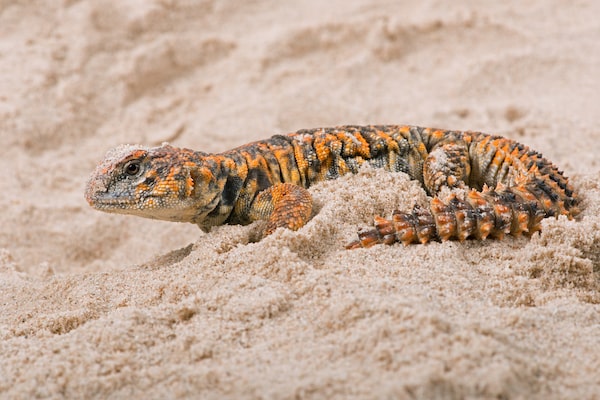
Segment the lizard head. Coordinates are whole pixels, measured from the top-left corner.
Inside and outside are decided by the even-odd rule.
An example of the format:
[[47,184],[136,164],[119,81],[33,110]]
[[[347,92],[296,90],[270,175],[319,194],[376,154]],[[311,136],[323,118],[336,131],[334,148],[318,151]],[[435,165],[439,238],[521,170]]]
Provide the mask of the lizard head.
[[219,199],[220,189],[212,169],[203,163],[205,154],[187,149],[182,149],[163,144],[162,146],[151,148],[142,146],[122,145],[110,150],[91,175],[86,185],[85,198],[94,209],[106,212],[135,215],[155,219],[182,222],[196,222],[215,208]]

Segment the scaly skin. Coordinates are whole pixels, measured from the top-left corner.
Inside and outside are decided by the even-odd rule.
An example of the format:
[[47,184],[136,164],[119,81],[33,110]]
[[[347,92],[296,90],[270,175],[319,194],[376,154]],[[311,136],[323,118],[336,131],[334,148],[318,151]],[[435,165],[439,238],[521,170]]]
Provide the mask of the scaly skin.
[[[377,243],[425,243],[431,240],[502,238],[506,234],[531,234],[540,230],[540,222],[545,217],[565,215],[570,218],[577,213],[577,199],[563,173],[538,153],[510,139],[474,132],[447,131],[410,126],[342,126],[334,128],[303,130],[287,135],[278,135],[219,154],[209,154],[165,145],[153,148],[123,145],[109,151],[90,178],[84,195],[90,205],[98,210],[172,221],[194,223],[206,231],[213,226],[224,224],[247,224],[259,219],[267,219],[266,235],[281,227],[297,230],[309,221],[312,209],[312,199],[307,189],[314,183],[357,172],[364,163],[393,172],[403,172],[421,183],[432,199],[428,208],[416,207],[409,213],[395,211],[390,220],[375,216],[375,229],[364,231],[347,248],[368,247]],[[441,197],[442,188],[459,189]]]

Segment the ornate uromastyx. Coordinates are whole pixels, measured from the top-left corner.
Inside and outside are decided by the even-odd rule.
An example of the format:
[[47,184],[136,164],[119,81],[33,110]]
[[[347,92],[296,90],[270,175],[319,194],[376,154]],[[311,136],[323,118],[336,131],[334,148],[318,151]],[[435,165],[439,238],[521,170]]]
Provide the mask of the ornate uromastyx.
[[[312,209],[312,199],[307,189],[314,183],[357,172],[364,163],[393,172],[403,172],[421,183],[432,199],[428,208],[416,207],[410,212],[395,211],[390,220],[375,216],[375,229],[359,233],[359,239],[351,243],[347,248],[366,247],[378,243],[425,243],[430,240],[502,238],[506,234],[531,234],[540,229],[540,222],[544,217],[577,214],[576,197],[566,177],[552,164],[535,151],[510,139],[474,132],[447,131],[411,126],[341,126],[333,128],[303,130],[287,135],[278,135],[219,154],[209,154],[165,145],[152,148],[124,145],[109,151],[90,178],[86,190],[86,198],[90,205],[99,210],[165,220],[196,223],[204,230],[219,224],[246,224],[259,219],[268,219],[265,233],[269,234],[279,227],[297,230],[308,222]],[[445,187],[457,190],[440,199],[440,190]]]

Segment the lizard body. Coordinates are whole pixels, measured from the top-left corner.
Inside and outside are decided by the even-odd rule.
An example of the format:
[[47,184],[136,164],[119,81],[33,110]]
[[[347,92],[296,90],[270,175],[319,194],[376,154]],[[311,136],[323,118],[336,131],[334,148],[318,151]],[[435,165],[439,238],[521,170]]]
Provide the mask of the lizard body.
[[[393,172],[402,172],[419,181],[432,198],[429,208],[416,207],[410,212],[395,211],[390,220],[375,216],[375,229],[359,232],[359,239],[349,244],[347,248],[368,247],[377,243],[425,243],[431,240],[501,238],[506,234],[531,234],[539,230],[541,220],[546,217],[564,215],[571,217],[577,213],[577,199],[566,177],[539,153],[513,140],[477,132],[448,131],[412,126],[345,126],[298,131],[247,144],[219,154],[211,154],[165,145],[153,148],[124,145],[110,151],[89,178],[85,196],[90,205],[99,210],[165,220],[194,223],[206,231],[212,226],[224,224],[247,224],[259,219],[267,219],[266,235],[281,227],[297,230],[308,222],[312,209],[312,199],[307,189],[317,182],[357,172],[364,163]],[[464,195],[453,193],[443,198],[439,196],[442,188],[463,189]]]

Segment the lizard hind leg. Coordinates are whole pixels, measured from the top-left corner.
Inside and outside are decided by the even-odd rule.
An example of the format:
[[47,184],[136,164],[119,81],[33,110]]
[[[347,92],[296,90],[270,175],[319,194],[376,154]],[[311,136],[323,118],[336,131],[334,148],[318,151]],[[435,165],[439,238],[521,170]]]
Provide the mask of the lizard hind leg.
[[426,158],[423,167],[423,185],[429,194],[433,196],[428,207],[415,206],[411,212],[394,211],[391,220],[375,217],[375,229],[359,232],[358,239],[345,247],[349,249],[371,246],[378,243],[391,244],[395,242],[401,242],[405,245],[416,243],[424,244],[432,240],[442,240],[457,239],[461,242],[472,236],[482,239],[489,235],[494,226],[495,216],[491,207],[476,207],[466,198],[471,168],[467,143],[453,137],[453,142],[436,145]]
[[[443,188],[457,189],[460,191],[466,189],[471,169],[469,158],[468,147],[464,141],[454,141],[450,143],[441,144],[435,147],[426,158],[423,167],[423,184],[425,188],[433,197],[428,208],[415,206],[411,212],[394,211],[391,220],[375,216],[375,229],[359,232],[359,238],[346,246],[347,249],[371,246],[378,243],[389,244],[401,242],[405,245],[416,243],[426,243],[432,240],[440,240],[457,239],[462,241],[473,235],[478,233],[477,227],[479,220],[476,214],[479,210],[475,210],[469,202],[452,191],[446,196],[444,201],[438,197]],[[488,216],[486,214],[483,229],[491,230],[487,223]]]
[[293,230],[297,230],[306,224],[310,218],[312,211],[313,200],[308,190],[300,186],[289,183],[278,183],[262,191],[258,194],[253,202],[249,212],[250,219],[254,221],[260,219],[267,220],[267,224],[264,233],[266,236],[272,233],[278,228],[283,227]]

